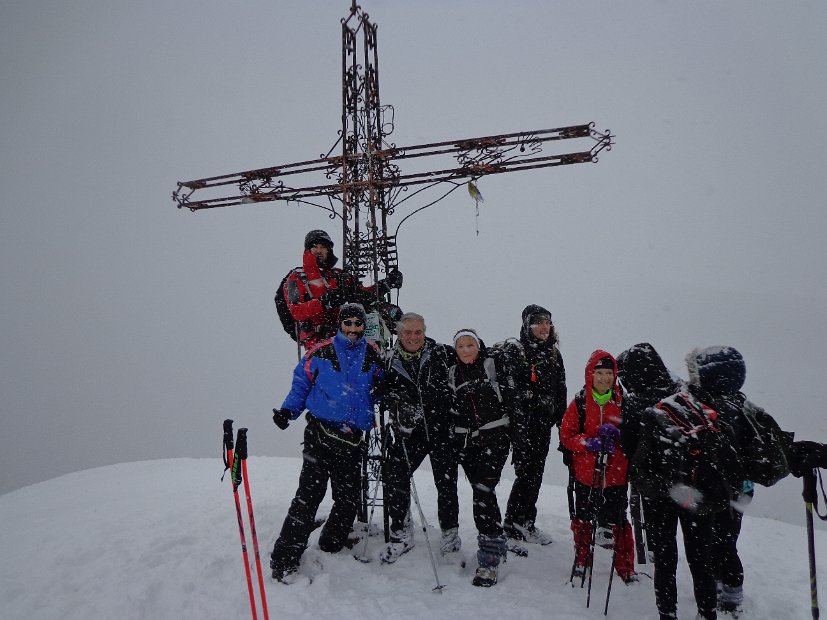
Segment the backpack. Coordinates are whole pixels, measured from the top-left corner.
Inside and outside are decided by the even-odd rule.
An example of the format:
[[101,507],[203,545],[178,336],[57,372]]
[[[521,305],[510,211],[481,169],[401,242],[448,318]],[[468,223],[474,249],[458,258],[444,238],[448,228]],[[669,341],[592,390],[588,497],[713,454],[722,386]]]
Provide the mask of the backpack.
[[792,444],[792,437],[787,433],[781,430],[776,421],[766,411],[747,400],[741,410],[748,426],[754,435],[750,441],[740,447],[740,456],[745,478],[763,486],[771,486],[789,474],[790,468],[787,457]]
[[717,425],[717,412],[698,401],[688,393],[682,391],[663,400],[645,411],[639,446],[630,463],[631,477],[636,487],[647,497],[671,497],[679,506],[699,515],[711,514],[727,508],[734,494],[733,490],[739,490],[744,478],[730,428]]
[[[500,403],[504,402],[499,384],[497,380],[496,372],[495,359],[490,356],[483,359],[483,365],[486,376],[493,389],[498,400]],[[459,387],[456,383],[456,365],[452,365],[448,371],[448,384],[454,394]]]
[[301,269],[292,269],[281,281],[276,291],[274,299],[278,316],[285,331],[294,341],[298,341],[298,326],[288,307],[287,301],[284,296],[284,287],[287,280],[294,272],[298,272],[299,276],[306,285],[306,277]]

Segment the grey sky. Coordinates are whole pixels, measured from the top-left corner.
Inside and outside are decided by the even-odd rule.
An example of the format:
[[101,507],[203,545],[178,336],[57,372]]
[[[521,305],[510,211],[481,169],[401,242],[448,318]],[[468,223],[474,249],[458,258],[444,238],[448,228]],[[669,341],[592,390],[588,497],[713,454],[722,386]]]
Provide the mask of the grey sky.
[[[474,326],[489,343],[517,333],[521,308],[532,301],[552,308],[569,374],[570,397],[581,385],[585,359],[598,346],[616,353],[636,342],[650,340],[673,369],[684,375],[683,357],[692,347],[728,343],[742,350],[748,363],[747,393],[797,434],[827,441],[827,422],[816,397],[827,371],[824,274],[825,187],[827,10],[823,3],[678,2],[397,2],[365,0],[364,7],[379,25],[381,100],[395,107],[396,145],[587,123],[616,132],[618,145],[598,163],[483,178],[479,237],[475,235],[474,204],[464,191],[413,217],[400,232],[400,266],[407,279],[398,303],[427,316],[431,335],[444,341],[460,326]],[[316,157],[333,145],[340,122],[340,20],[349,8],[349,1],[134,2],[6,2],[0,9],[0,178],[5,195],[0,210],[0,397],[5,445],[0,454],[0,492],[74,470],[121,461],[174,456],[218,456],[221,420],[229,416],[250,427],[251,450],[257,454],[299,454],[300,425],[278,434],[267,414],[285,395],[296,351],[277,323],[271,296],[280,276],[299,263],[302,237],[310,228],[326,228],[338,238],[337,227],[319,210],[275,203],[195,213],[176,210],[169,197],[176,181]],[[786,480],[779,489],[760,491],[756,511],[797,521],[800,504],[798,484]],[[561,465],[552,462],[552,478],[562,479]]]

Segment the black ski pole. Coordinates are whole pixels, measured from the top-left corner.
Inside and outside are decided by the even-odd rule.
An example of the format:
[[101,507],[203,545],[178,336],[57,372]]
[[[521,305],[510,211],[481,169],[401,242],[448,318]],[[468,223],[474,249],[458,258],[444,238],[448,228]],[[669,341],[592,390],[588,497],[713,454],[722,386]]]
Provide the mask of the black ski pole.
[[626,541],[623,535],[623,531],[625,520],[625,511],[621,509],[617,518],[617,527],[620,535],[613,538],[612,559],[609,579],[604,609],[604,616],[607,615],[616,564],[618,545],[622,545],[624,553]]
[[591,524],[589,555],[589,564],[587,568],[589,575],[586,607],[589,608],[593,574],[594,558],[594,550],[599,518],[599,512],[603,502],[603,487],[605,479],[605,468],[608,455],[602,448],[598,458],[599,462],[598,497],[598,503],[594,508]]
[[634,484],[630,484],[630,511],[633,524],[637,562],[639,564],[647,564],[645,532],[646,525],[643,521],[642,502],[640,494]]
[[253,545],[254,556],[262,608],[262,613],[264,620],[269,620],[267,603],[259,551],[258,543],[248,476],[247,465],[248,448],[247,443],[247,428],[240,428],[237,433],[235,456],[235,461],[241,463],[241,475],[243,481],[249,521]]
[[816,486],[816,469],[804,474],[803,479],[803,491],[802,495],[805,503],[809,561],[811,610],[813,620],[818,620],[819,616],[819,608],[817,588],[817,578],[814,533],[813,516],[813,508],[818,498]]
[[241,479],[236,480],[235,464],[233,451],[234,445],[232,431],[232,426],[233,422],[230,418],[224,421],[223,429],[224,431],[223,439],[225,472],[229,468],[231,472],[231,480],[241,543],[244,565],[253,620],[257,620],[257,616],[256,607],[248,554],[240,504],[238,496],[238,486],[241,482]]

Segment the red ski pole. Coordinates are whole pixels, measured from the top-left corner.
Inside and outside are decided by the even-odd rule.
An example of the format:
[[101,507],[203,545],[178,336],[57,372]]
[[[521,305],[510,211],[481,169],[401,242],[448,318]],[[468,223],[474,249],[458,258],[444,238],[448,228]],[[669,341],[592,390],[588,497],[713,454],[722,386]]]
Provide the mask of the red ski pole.
[[246,501],[253,546],[254,555],[260,593],[260,597],[262,606],[262,613],[264,620],[269,620],[265,589],[262,571],[255,523],[247,469],[247,458],[248,454],[247,443],[247,428],[240,428],[237,433],[235,457],[237,461],[240,461]]
[[241,469],[237,465],[237,459],[233,459],[233,451],[232,420],[228,419],[224,421],[224,436],[223,440],[224,448],[224,456],[225,472],[229,468],[231,472],[231,481],[237,516],[245,571],[253,620],[257,620],[257,614],[252,579],[250,569],[241,509],[240,502],[238,496],[238,486],[241,482]]

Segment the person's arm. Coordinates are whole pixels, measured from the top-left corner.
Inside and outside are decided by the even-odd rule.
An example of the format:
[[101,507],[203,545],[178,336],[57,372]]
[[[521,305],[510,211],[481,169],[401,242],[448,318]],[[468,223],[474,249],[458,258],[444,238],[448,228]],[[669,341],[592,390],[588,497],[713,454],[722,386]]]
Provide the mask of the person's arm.
[[791,472],[796,477],[800,477],[818,468],[827,469],[827,444],[823,444],[811,441],[797,441],[792,444],[790,463]]

